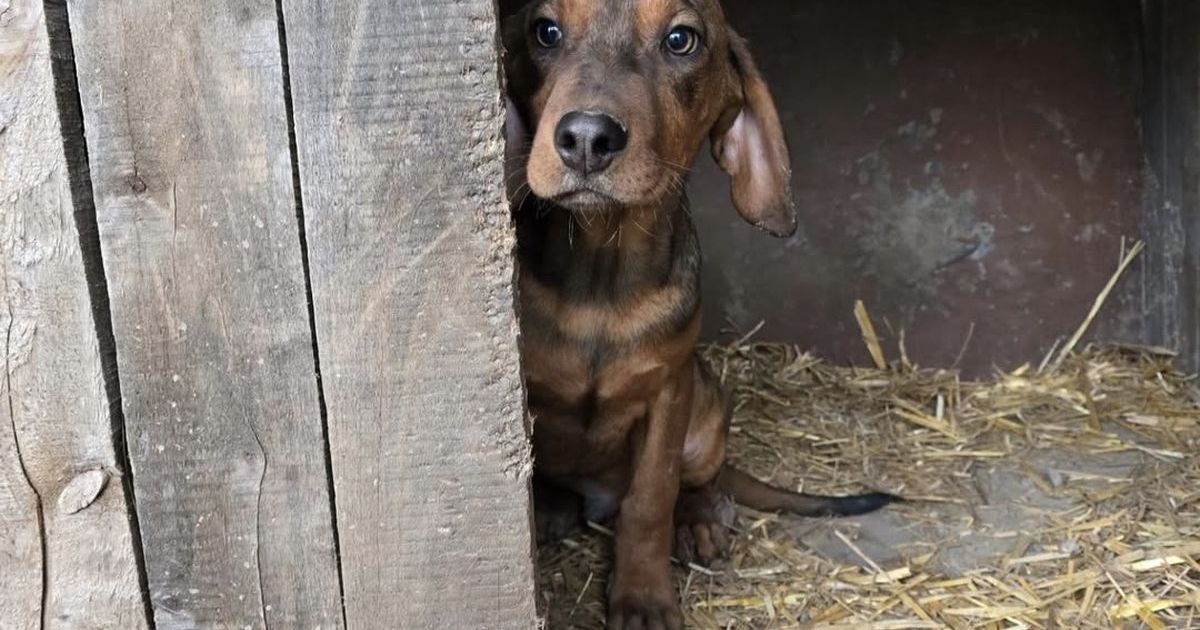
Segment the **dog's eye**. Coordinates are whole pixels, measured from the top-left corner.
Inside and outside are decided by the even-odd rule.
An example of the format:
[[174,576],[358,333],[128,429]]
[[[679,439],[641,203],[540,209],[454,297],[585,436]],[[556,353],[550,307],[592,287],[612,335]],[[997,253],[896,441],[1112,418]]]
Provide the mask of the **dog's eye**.
[[675,55],[682,56],[692,55],[698,49],[700,37],[696,30],[690,27],[681,25],[673,28],[669,31],[664,40],[664,44],[667,50]]
[[538,44],[545,48],[555,48],[561,43],[563,36],[561,27],[553,21],[548,19],[543,18],[535,21],[534,28]]

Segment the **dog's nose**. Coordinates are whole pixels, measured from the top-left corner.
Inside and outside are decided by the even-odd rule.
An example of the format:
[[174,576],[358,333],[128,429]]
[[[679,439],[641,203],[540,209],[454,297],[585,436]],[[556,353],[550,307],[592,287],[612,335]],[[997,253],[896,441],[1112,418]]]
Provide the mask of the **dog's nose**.
[[628,141],[628,135],[621,123],[608,114],[588,111],[572,111],[562,117],[556,127],[555,134],[555,146],[563,162],[567,167],[584,175],[604,171],[625,148]]

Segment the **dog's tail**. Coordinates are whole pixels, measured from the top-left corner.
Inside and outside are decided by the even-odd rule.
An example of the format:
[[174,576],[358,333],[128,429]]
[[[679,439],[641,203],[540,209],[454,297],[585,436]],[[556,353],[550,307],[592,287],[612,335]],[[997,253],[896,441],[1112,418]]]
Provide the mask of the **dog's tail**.
[[831,516],[852,516],[874,511],[892,503],[903,502],[902,498],[887,493],[877,492],[837,497],[792,492],[767,484],[727,463],[723,467],[718,479],[718,486],[721,491],[732,497],[734,501],[744,506],[763,511],[783,511],[802,516],[816,517]]

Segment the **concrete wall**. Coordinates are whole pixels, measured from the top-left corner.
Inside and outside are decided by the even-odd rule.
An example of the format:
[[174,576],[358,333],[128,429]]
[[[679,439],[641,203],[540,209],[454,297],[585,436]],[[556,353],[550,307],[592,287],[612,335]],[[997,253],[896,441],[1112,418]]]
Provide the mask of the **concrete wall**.
[[[692,199],[706,256],[706,327],[710,338],[727,326],[744,331],[765,320],[758,338],[795,342],[835,361],[869,362],[851,313],[855,298],[864,299],[893,352],[901,328],[912,360],[925,365],[959,365],[972,374],[1041,357],[1056,339],[1072,332],[1116,265],[1121,237],[1138,233],[1141,150],[1137,126],[1139,5],[1133,0],[996,1],[992,0],[757,0],[725,4],[731,20],[750,41],[760,66],[771,81],[790,138],[801,229],[795,238],[779,242],[744,225],[731,210],[725,180],[706,157],[692,182]],[[1112,336],[1139,328],[1116,303],[1103,325]]]

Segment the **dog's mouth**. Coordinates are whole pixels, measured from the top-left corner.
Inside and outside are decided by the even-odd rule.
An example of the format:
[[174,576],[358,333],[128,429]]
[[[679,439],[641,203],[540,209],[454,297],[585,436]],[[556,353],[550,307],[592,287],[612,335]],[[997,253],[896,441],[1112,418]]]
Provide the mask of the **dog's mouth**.
[[618,199],[606,193],[598,191],[590,187],[581,187],[558,193],[552,199],[555,203],[570,210],[585,212],[593,212],[614,209],[622,205]]
[[[682,191],[682,184],[679,178],[672,179],[669,173],[664,172],[647,178],[652,182],[649,186],[632,186],[613,181],[608,178],[584,178],[567,175],[561,183],[559,188],[540,196],[568,210],[583,213],[598,213],[618,211],[624,208],[650,206],[660,204],[675,191]],[[533,192],[538,195],[537,187],[533,187]]]

